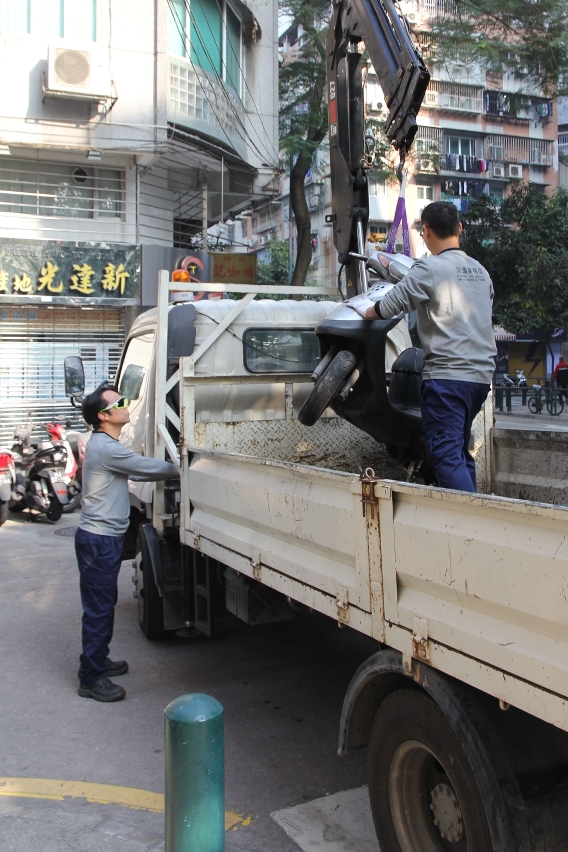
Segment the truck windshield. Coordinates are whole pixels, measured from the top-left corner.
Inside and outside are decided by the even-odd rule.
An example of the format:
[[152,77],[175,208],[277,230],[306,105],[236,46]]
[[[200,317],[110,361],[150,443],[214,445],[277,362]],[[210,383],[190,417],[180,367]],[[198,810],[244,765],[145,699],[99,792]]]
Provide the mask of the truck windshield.
[[299,328],[294,329],[262,328],[249,328],[243,333],[244,365],[247,371],[251,373],[280,373],[284,372],[299,373],[303,372],[312,373],[319,360],[319,349],[317,337],[313,329]]

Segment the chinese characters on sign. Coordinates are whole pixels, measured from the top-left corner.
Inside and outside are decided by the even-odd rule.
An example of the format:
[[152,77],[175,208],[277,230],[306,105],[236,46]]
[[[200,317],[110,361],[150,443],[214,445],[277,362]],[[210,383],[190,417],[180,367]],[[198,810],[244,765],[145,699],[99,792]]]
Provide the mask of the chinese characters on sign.
[[56,297],[56,301],[80,301],[86,304],[101,303],[116,299],[133,304],[139,304],[140,284],[140,265],[138,248],[133,246],[97,245],[74,243],[52,243],[37,241],[20,242],[15,240],[0,240],[0,302],[9,297],[14,300],[43,301]]
[[213,273],[211,279],[211,283],[242,284],[256,284],[256,255],[248,254],[222,253],[216,253],[210,255]]

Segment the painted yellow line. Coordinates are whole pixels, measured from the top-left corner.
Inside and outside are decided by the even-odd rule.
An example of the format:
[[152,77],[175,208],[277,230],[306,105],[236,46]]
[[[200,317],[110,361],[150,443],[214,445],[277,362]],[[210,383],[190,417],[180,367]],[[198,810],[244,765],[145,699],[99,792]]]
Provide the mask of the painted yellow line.
[[[89,802],[101,804],[115,804],[134,809],[141,809],[158,813],[164,813],[164,795],[140,789],[95,783],[47,779],[0,777],[0,796],[63,800],[67,797],[85,799]],[[250,825],[251,818],[229,811],[225,811],[225,831],[240,825]]]

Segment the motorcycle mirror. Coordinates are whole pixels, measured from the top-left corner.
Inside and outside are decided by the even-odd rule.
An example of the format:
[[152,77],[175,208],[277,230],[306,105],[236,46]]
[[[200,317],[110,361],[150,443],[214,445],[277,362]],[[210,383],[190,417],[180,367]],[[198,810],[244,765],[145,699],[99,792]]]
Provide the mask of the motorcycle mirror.
[[81,358],[77,356],[67,356],[64,361],[65,391],[66,395],[72,398],[77,397],[83,394],[85,387],[85,380],[83,363]]

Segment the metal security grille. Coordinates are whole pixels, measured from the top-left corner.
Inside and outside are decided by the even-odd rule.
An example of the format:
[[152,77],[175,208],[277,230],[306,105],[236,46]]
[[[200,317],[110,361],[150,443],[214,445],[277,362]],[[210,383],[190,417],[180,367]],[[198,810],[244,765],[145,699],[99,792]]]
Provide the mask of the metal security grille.
[[23,214],[45,217],[70,217],[82,219],[121,218],[125,208],[125,175],[121,170],[17,159],[3,158],[0,164],[0,213]]
[[124,339],[124,313],[123,309],[19,306],[3,306],[0,310],[0,446],[9,446],[15,427],[30,420],[35,428],[35,434],[46,436],[41,425],[57,417],[69,418],[75,426],[83,427],[79,411],[72,407],[65,396],[63,364],[65,356],[78,355],[83,358],[87,391],[92,390],[104,380],[115,374]]

